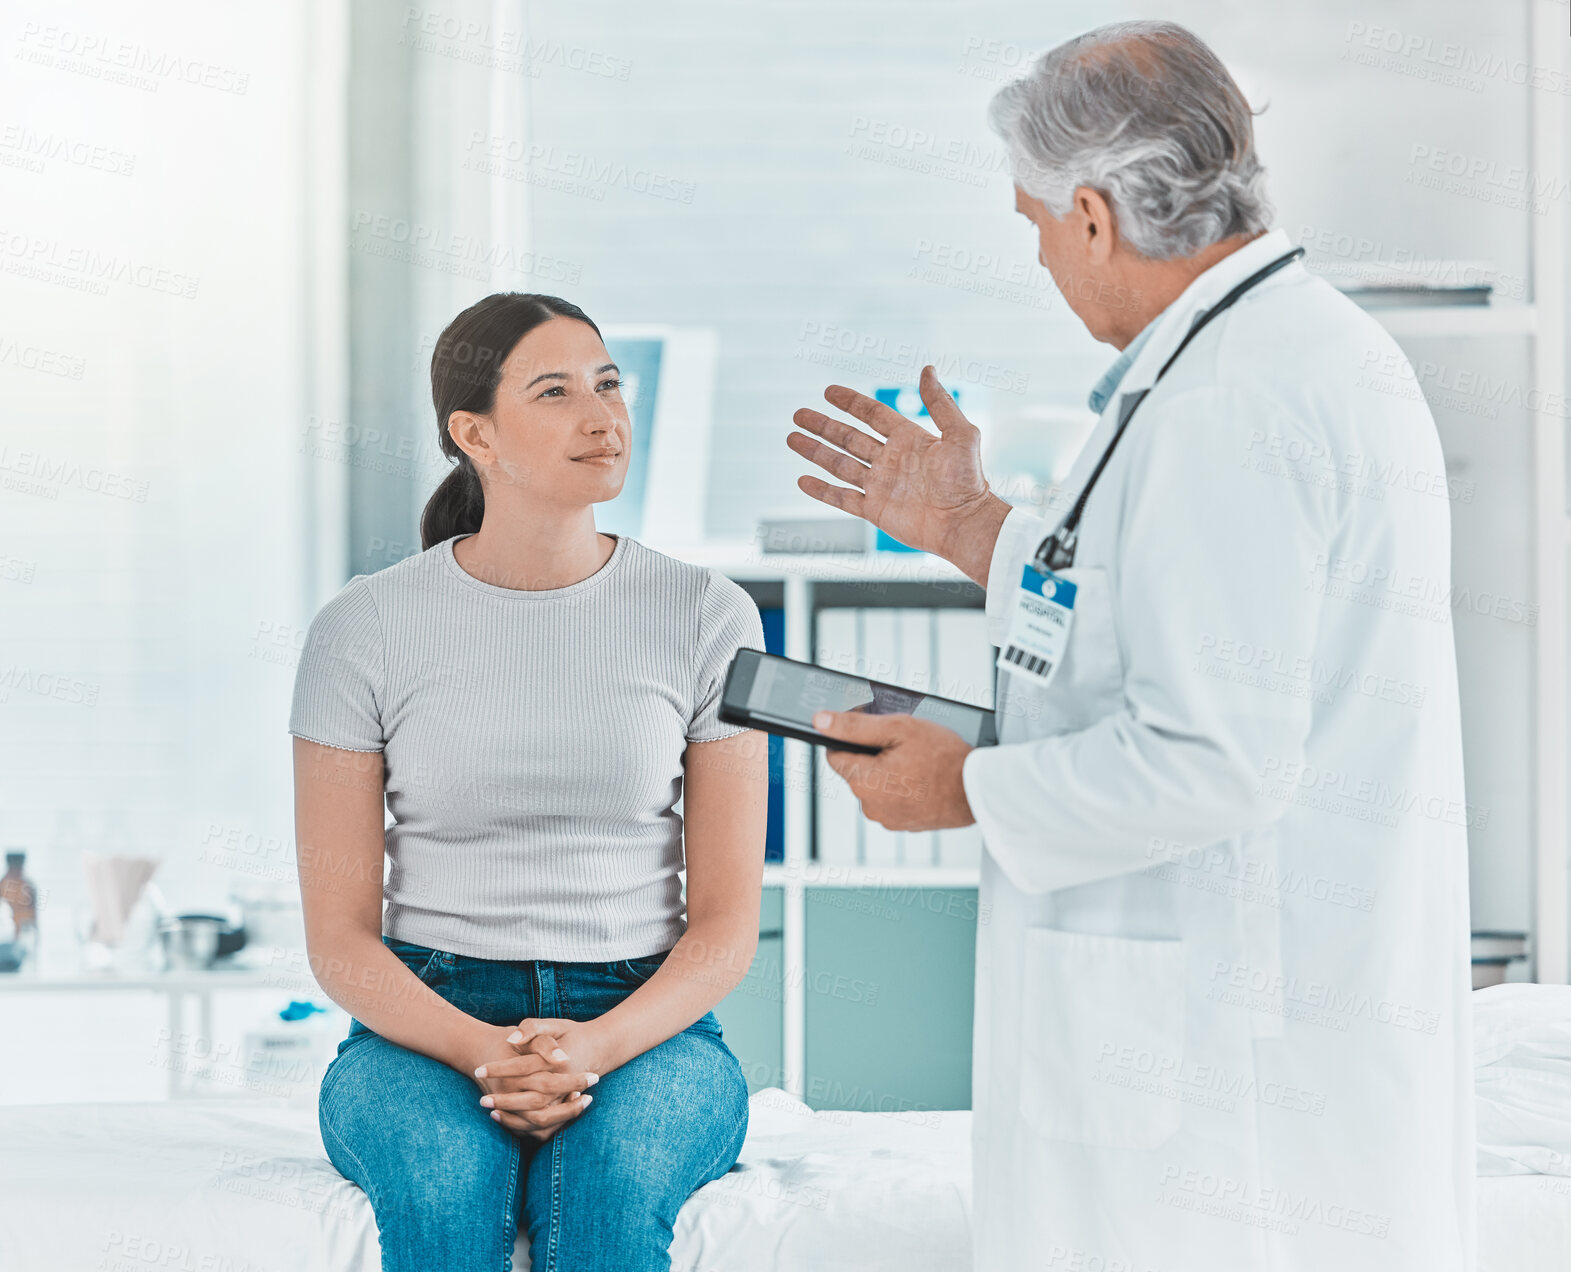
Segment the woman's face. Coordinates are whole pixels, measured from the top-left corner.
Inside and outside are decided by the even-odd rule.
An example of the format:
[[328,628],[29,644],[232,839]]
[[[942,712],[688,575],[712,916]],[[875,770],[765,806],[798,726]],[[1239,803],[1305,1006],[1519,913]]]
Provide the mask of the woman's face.
[[546,499],[571,507],[614,499],[623,486],[629,460],[630,424],[618,370],[597,333],[585,323],[559,316],[539,325],[520,340],[504,361],[490,417],[455,411],[448,424],[455,441],[474,459],[485,480],[488,500],[499,486],[527,489],[531,501]]

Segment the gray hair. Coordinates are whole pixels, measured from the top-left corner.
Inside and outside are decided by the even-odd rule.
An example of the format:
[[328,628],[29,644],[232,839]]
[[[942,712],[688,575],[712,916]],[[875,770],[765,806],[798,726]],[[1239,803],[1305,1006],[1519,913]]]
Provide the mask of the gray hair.
[[1188,256],[1228,236],[1268,229],[1273,213],[1264,189],[1264,171],[1255,152],[1250,107],[1224,66],[1208,46],[1183,26],[1168,22],[1138,21],[1105,25],[1045,52],[1026,75],[1000,89],[989,104],[989,123],[1007,144],[1015,183],[1060,217],[1070,210],[1073,190],[1082,185],[1104,194],[1116,215],[1119,235],[1140,255],[1154,259]]

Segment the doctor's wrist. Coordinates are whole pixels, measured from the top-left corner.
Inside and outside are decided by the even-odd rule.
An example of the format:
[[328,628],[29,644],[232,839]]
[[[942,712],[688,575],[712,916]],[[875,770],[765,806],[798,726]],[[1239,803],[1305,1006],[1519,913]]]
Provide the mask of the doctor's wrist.
[[1011,505],[988,489],[972,505],[956,511],[936,553],[960,569],[967,576],[986,589],[994,550],[1002,524],[1012,509]]

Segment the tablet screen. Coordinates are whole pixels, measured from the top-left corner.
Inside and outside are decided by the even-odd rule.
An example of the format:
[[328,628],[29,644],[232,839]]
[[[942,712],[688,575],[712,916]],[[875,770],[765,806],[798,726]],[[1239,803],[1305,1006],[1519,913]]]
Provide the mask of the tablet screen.
[[809,729],[814,712],[821,709],[835,711],[863,710],[871,714],[908,714],[944,725],[973,745],[979,745],[988,712],[984,709],[832,670],[766,656],[759,659],[747,704],[748,710]]

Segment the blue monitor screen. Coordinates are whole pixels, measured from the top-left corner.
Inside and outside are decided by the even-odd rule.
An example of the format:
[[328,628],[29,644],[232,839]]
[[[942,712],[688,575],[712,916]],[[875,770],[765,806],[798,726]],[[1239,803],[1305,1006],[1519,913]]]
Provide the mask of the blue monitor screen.
[[639,538],[645,534],[643,521],[652,434],[655,426],[655,407],[664,342],[656,338],[612,338],[606,341],[611,358],[618,366],[624,381],[623,394],[628,403],[631,429],[631,451],[622,492],[613,500],[596,506],[594,515],[597,530]]

